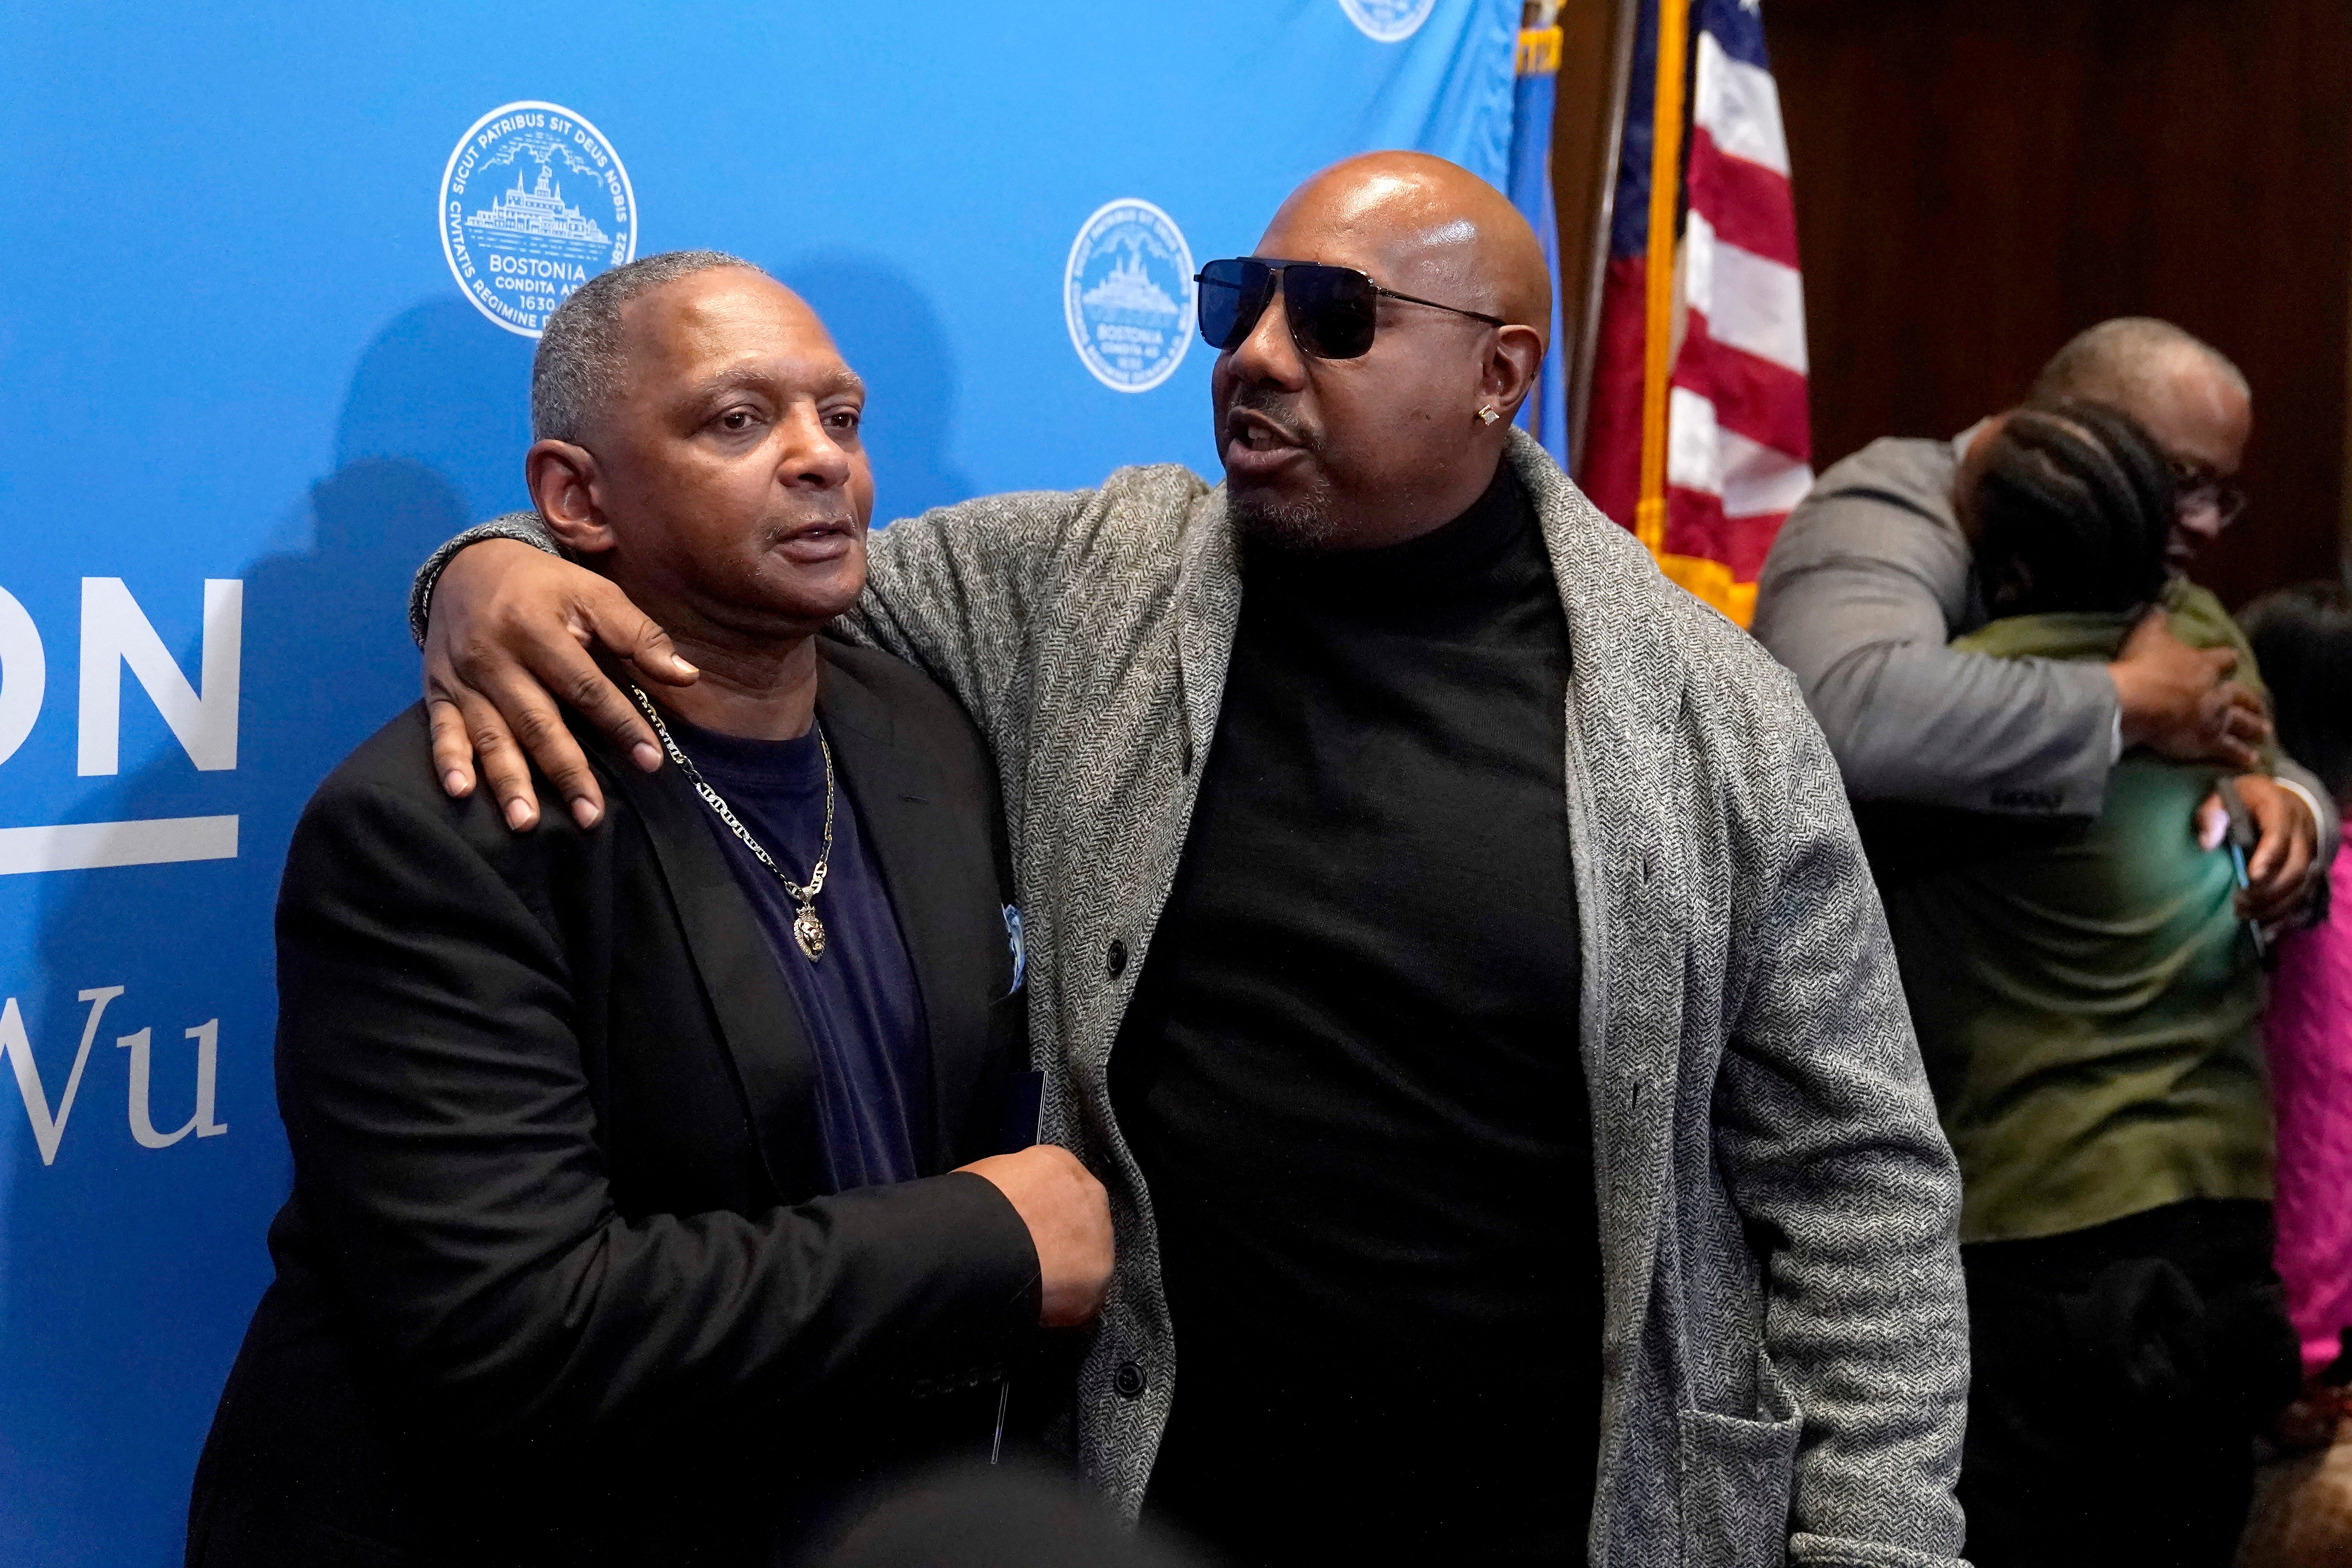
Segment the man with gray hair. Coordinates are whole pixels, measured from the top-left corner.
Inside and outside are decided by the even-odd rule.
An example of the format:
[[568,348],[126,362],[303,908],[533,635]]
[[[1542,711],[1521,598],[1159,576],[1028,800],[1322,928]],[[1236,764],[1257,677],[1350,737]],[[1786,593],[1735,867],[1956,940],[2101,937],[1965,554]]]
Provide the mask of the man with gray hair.
[[1005,1432],[1007,1372],[1037,1331],[1091,1318],[1111,1271],[1107,1194],[1067,1151],[1023,1143],[1022,965],[995,779],[981,740],[947,694],[901,659],[818,637],[865,589],[872,479],[859,436],[865,390],[805,303],[748,263],[708,250],[653,258],[599,275],[556,310],[538,352],[527,477],[541,518],[578,560],[657,612],[702,680],[637,702],[672,766],[646,775],[619,748],[583,733],[612,806],[593,826],[567,818],[518,839],[488,797],[453,802],[428,764],[421,704],[363,743],[319,789],[293,837],[278,908],[278,1098],[293,1155],[293,1189],[269,1236],[278,1270],[231,1374],[194,1485],[187,1546],[191,1565],[765,1563],[796,1559],[849,1501],[894,1468],[943,1451],[978,1461]]
[[[1753,632],[1798,679],[1866,827],[1874,804],[1936,806],[2033,819],[2098,815],[2112,764],[2137,744],[2178,760],[2208,760],[2230,768],[2261,837],[2250,858],[2249,912],[2267,923],[2289,919],[2304,907],[2326,866],[2316,847],[2336,844],[2335,809],[2316,780],[2291,762],[2273,774],[2258,771],[2256,747],[2269,736],[2269,721],[2245,687],[2230,680],[2234,654],[2188,648],[2152,614],[2109,664],[1995,658],[1946,646],[1986,620],[1953,495],[1967,453],[1995,426],[1988,418],[1950,439],[1881,438],[1824,471],[1779,534],[1760,577]],[[2171,457],[2179,502],[2168,560],[2180,574],[2242,512],[2235,480],[2251,427],[2251,394],[2242,374],[2218,351],[2169,322],[2136,316],[2102,321],[2074,337],[2047,363],[2032,388],[2035,400],[2073,397],[2114,406],[2138,421]]]
[[[1121,1510],[1177,1523],[1238,1564],[1551,1564],[1954,1568],[1966,1323],[1953,1226],[1958,1191],[1835,770],[1790,681],[1751,640],[1677,588],[1512,423],[1545,353],[1549,281],[1537,234],[1500,192],[1442,159],[1386,151],[1315,174],[1276,208],[1253,253],[1203,264],[1197,299],[1223,479],[1169,466],[1119,469],[1097,489],[987,497],[893,524],[878,541],[853,631],[919,662],[951,689],[987,736],[1004,779],[1048,1130],[1111,1188],[1118,1272],[1074,1388],[1078,1458]],[[592,821],[609,789],[581,767],[556,693],[627,748],[654,737],[586,647],[625,655],[639,682],[689,683],[660,633],[668,613],[565,560],[541,518],[455,540],[420,583],[439,769],[530,816],[534,789]]]

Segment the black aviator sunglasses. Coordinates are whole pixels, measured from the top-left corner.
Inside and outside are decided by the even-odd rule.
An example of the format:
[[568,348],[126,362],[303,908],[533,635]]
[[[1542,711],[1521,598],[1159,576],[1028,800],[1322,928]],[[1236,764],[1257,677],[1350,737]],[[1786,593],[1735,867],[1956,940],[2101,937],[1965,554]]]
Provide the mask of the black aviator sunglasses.
[[1401,293],[1380,286],[1361,271],[1334,266],[1300,262],[1274,262],[1244,258],[1211,261],[1195,276],[1198,324],[1205,341],[1221,353],[1237,347],[1250,335],[1279,287],[1293,342],[1303,353],[1321,359],[1350,359],[1365,354],[1373,342],[1381,297],[1449,311],[1496,326],[1508,324],[1499,318]]

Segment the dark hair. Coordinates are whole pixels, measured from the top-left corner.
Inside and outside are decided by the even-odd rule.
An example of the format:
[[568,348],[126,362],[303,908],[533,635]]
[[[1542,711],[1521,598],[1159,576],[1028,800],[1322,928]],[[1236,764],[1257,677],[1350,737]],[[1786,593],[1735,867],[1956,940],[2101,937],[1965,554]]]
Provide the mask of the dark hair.
[[534,438],[552,438],[578,444],[584,441],[603,405],[614,395],[622,372],[621,308],[638,295],[682,278],[724,267],[762,270],[741,258],[712,249],[672,251],[641,258],[598,273],[578,288],[547,318],[534,359],[530,395]]
[[2176,516],[2176,480],[2170,462],[2153,438],[2131,416],[2104,405],[2072,399],[2030,404],[2008,415],[1984,447],[1969,455],[1969,489],[1959,503],[1971,532],[1976,568],[1989,613],[1995,616],[2063,611],[2131,612],[2156,600],[2166,580],[2166,547]]
[[2239,616],[2271,697],[2278,742],[2284,751],[2315,773],[2338,801],[2352,798],[2352,596],[2340,583],[2311,582],[2274,591],[2252,603]]

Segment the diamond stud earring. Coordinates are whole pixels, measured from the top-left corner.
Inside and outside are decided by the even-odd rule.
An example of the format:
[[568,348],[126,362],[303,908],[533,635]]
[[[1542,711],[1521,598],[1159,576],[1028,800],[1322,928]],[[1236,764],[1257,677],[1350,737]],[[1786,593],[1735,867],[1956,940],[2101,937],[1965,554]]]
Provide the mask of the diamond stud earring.
[[1499,416],[1496,410],[1491,405],[1484,405],[1477,412],[1477,417],[1483,425],[1490,426],[1498,419]]

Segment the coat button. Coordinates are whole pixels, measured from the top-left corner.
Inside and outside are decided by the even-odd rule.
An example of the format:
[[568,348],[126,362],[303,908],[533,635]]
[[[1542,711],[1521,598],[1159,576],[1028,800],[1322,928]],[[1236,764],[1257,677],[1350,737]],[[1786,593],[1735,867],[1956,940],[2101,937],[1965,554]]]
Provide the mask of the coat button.
[[1122,940],[1113,939],[1108,945],[1107,954],[1107,968],[1109,978],[1117,980],[1123,973],[1128,962],[1128,950]]
[[1145,1391],[1147,1381],[1143,1369],[1134,1361],[1123,1361],[1116,1370],[1113,1381],[1115,1391],[1124,1398],[1135,1398]]

